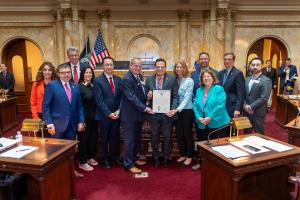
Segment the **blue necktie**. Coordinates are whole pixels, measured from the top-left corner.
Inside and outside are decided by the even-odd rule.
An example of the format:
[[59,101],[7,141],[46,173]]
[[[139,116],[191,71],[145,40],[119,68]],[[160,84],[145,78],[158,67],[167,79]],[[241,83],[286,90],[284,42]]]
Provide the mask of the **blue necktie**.
[[224,86],[227,79],[228,75],[228,71],[226,70],[224,74],[223,83]]

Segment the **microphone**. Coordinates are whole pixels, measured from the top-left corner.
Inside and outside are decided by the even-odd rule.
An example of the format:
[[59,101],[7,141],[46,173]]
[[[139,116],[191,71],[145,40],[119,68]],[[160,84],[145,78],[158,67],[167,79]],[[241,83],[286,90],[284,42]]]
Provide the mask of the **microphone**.
[[207,140],[205,144],[207,145],[211,145],[210,138],[211,134],[216,132],[220,130],[229,126],[230,126],[231,122],[229,123],[228,124],[221,127],[215,130],[211,131],[208,135]]

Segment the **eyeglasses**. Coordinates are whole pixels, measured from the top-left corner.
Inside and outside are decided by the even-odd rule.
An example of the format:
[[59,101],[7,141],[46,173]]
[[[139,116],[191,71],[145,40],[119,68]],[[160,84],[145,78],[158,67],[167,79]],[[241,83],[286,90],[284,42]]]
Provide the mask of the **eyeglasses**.
[[70,71],[67,71],[63,72],[57,72],[63,75],[70,74],[72,72]]
[[154,68],[159,69],[165,69],[167,67],[163,66],[157,66]]

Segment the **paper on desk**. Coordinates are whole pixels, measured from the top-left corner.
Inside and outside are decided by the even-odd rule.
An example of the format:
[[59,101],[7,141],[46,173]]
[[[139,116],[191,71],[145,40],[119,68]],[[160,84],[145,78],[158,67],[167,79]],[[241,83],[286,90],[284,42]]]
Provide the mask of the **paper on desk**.
[[240,157],[244,157],[250,155],[247,153],[242,151],[231,145],[224,145],[220,146],[212,147],[213,150],[218,152],[224,156],[231,159],[235,159]]
[[240,148],[252,154],[257,154],[266,152],[270,151],[270,150],[263,147],[247,141],[245,140],[239,140],[241,141],[237,141],[231,142],[231,144]]
[[18,143],[18,141],[13,139],[10,139],[2,137],[0,139],[1,148],[0,146],[0,151],[1,151],[14,145],[17,143]]
[[32,152],[37,149],[39,148],[37,147],[30,146],[26,146],[20,145],[22,146],[19,146],[3,153],[1,154],[0,155],[2,157],[19,158],[21,158],[26,155]]
[[280,143],[269,140],[264,139],[256,136],[248,136],[250,137],[246,137],[242,139],[245,140],[254,144],[261,146],[263,146],[276,151],[279,152],[288,151],[286,150],[291,150],[292,148],[286,145],[280,144]]

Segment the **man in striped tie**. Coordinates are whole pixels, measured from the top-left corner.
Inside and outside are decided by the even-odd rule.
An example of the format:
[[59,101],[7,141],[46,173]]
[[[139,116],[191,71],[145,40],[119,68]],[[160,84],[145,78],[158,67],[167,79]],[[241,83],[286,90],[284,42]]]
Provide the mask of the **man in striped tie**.
[[71,81],[71,71],[70,66],[66,64],[62,64],[57,67],[57,73],[60,79],[50,82],[45,89],[45,92],[43,100],[42,114],[48,129],[49,134],[51,134],[53,138],[76,140],[76,131],[80,132],[84,130],[84,113],[80,95],[79,86]]

